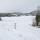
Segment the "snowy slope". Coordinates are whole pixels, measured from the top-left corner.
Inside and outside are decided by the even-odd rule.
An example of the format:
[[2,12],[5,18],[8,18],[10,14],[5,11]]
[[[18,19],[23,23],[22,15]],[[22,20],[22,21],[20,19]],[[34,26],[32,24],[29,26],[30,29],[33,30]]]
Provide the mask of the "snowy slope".
[[[40,28],[32,27],[32,23],[34,18],[36,17],[34,16],[22,16],[20,17],[11,17],[9,18],[7,17],[3,18],[3,17],[1,18],[4,20],[0,21],[0,40],[40,40]],[[16,30],[15,28],[14,24],[15,25],[16,22]]]

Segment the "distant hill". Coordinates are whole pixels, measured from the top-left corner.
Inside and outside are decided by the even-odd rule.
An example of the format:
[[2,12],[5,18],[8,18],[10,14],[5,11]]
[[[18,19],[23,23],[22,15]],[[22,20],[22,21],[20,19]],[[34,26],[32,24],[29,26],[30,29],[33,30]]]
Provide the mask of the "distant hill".
[[33,11],[29,13],[33,16],[36,16],[37,12],[38,11]]
[[19,12],[7,13],[0,13],[0,17],[5,16],[3,17],[8,16],[36,16],[37,12],[38,11],[33,11],[29,13],[23,13]]
[[40,12],[40,11],[34,11],[30,12],[31,15],[36,16],[38,14],[39,16]]

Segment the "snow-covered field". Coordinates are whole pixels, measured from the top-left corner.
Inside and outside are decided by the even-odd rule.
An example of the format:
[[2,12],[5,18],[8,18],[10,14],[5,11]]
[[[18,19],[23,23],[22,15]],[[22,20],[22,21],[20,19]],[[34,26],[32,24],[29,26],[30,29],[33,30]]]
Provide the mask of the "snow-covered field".
[[19,17],[2,17],[2,21],[0,21],[0,40],[40,40],[40,28],[33,27],[32,25],[33,19],[36,17],[34,16],[23,16]]

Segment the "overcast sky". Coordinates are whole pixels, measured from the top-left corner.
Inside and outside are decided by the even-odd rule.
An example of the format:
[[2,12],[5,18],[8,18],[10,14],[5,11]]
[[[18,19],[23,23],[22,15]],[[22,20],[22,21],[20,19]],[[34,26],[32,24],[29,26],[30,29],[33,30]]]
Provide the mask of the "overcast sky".
[[0,0],[0,12],[30,12],[36,9],[39,4],[40,6],[40,0]]

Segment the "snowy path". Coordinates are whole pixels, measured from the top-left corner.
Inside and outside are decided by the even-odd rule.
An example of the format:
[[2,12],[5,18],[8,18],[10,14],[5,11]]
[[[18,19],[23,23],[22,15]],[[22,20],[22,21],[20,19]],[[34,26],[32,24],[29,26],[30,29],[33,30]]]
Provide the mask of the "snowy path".
[[[23,17],[17,17],[17,18],[15,17],[15,18],[12,18],[10,19],[10,18],[3,18],[3,21],[0,21],[0,40],[40,40],[40,28],[33,27],[31,26],[32,25],[32,19],[33,17],[32,16],[31,17],[29,16],[29,17],[25,17],[24,15]],[[14,23],[16,23],[16,30],[14,29]],[[6,19],[4,20],[4,19]],[[12,20],[11,20],[12,19]],[[5,20],[6,20],[6,21]],[[9,21],[8,21],[9,20]],[[12,29],[13,28],[13,29]],[[8,30],[9,29],[9,30]]]

